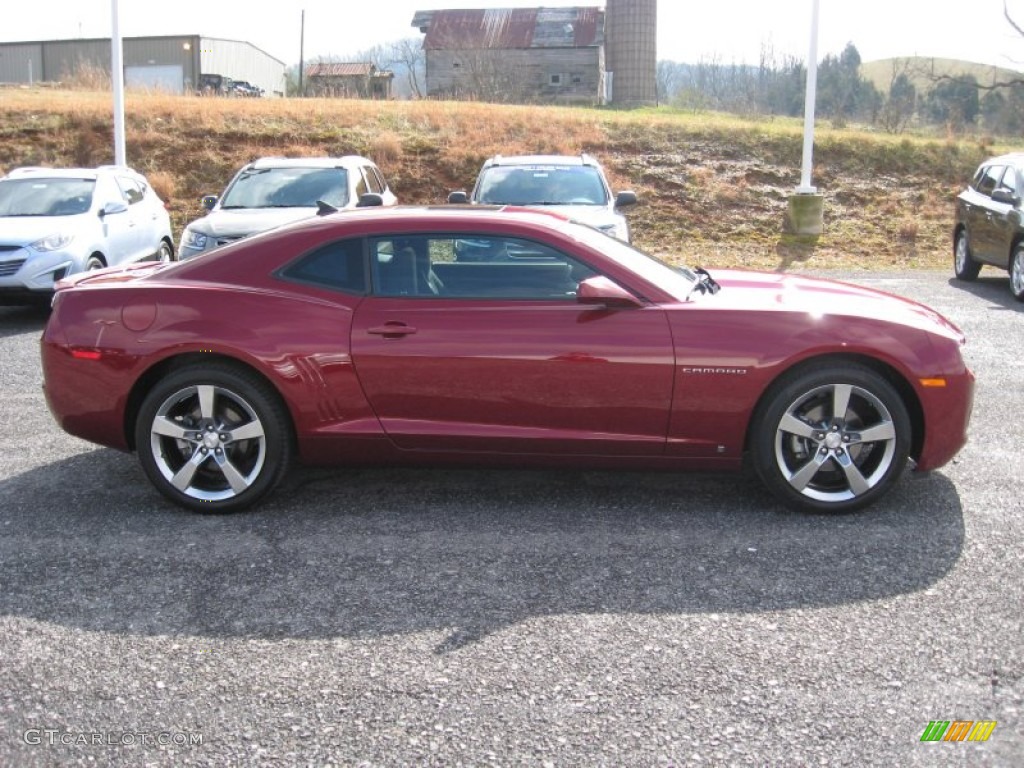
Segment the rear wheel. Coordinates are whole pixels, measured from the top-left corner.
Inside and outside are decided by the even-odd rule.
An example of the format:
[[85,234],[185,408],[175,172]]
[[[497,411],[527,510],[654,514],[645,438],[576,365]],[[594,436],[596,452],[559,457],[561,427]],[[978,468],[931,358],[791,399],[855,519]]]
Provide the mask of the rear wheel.
[[1019,301],[1024,301],[1024,242],[1017,245],[1011,258],[1010,269],[1010,288],[1015,298]]
[[141,464],[150,481],[169,499],[194,511],[213,513],[235,512],[256,503],[270,493],[287,471],[292,455],[292,443],[287,414],[276,393],[256,375],[227,365],[215,364],[182,369],[161,380],[144,399],[135,426],[135,438]]
[[85,265],[85,271],[93,271],[104,268],[106,265],[101,257],[94,255],[88,258]]
[[156,256],[156,260],[162,263],[167,263],[173,261],[174,257],[173,254],[173,250],[171,246],[166,240],[162,240],[158,249],[155,255]]
[[809,370],[788,376],[773,386],[755,415],[751,448],[754,467],[767,486],[786,504],[807,511],[849,511],[866,506],[887,492],[905,468],[911,442],[911,427],[907,410],[899,394],[883,377],[868,368],[848,363],[836,363],[817,370]]
[[956,236],[954,248],[954,271],[957,278],[963,281],[974,281],[980,272],[981,264],[975,260],[971,252],[966,229],[960,229]]

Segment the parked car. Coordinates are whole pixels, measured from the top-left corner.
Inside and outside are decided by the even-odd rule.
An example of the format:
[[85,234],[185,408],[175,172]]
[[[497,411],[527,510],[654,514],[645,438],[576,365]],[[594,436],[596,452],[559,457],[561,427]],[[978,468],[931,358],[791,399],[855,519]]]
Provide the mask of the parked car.
[[[964,336],[953,324],[928,307],[866,288],[794,275],[723,270],[715,275],[668,265],[594,229],[545,212],[482,206],[371,208],[296,222],[217,250],[201,259],[69,278],[59,286],[42,341],[44,388],[49,407],[63,430],[94,443],[138,453],[144,473],[165,496],[191,510],[227,513],[264,499],[297,458],[310,463],[466,463],[678,470],[740,470],[747,456],[763,481],[782,501],[803,509],[845,512],[876,501],[896,483],[910,458],[919,471],[943,466],[965,443],[975,380],[960,354]],[[507,259],[460,261],[463,240]]]
[[55,282],[68,275],[150,258],[166,261],[173,259],[173,244],[169,214],[163,202],[142,175],[129,168],[116,166],[93,168],[58,169],[35,167],[16,168],[0,179],[0,303],[49,302]]
[[1010,290],[1018,300],[1024,301],[1024,216],[1021,211],[1024,198],[1024,153],[1014,153],[988,159],[981,164],[965,190],[956,199],[953,239],[955,277],[968,282],[976,279],[983,265],[990,265],[1009,271]]
[[578,156],[551,155],[497,156],[487,160],[479,173],[471,194],[457,190],[449,194],[449,202],[455,204],[471,203],[541,207],[558,212],[599,229],[626,242],[630,242],[631,237],[628,222],[621,210],[638,202],[634,191],[623,191],[613,194],[600,163],[590,155],[583,154]]
[[187,259],[219,246],[280,225],[315,215],[325,207],[338,210],[371,205],[394,205],[397,201],[378,166],[368,158],[352,155],[343,157],[299,158],[266,157],[248,164],[239,170],[220,197],[208,195],[201,199],[209,214],[190,223],[184,228],[179,245],[179,258]]

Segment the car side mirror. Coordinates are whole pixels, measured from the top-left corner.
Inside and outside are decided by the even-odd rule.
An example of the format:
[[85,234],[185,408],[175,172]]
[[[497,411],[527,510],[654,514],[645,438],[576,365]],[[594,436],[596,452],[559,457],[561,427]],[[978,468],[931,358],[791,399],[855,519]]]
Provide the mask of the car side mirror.
[[215,195],[206,195],[201,198],[201,203],[204,209],[208,210],[212,210],[219,198]]
[[638,200],[635,192],[630,190],[619,191],[616,196],[615,203],[615,207],[620,208],[637,204]]
[[128,205],[126,202],[118,200],[119,201],[110,201],[105,204],[99,213],[100,218],[113,214],[123,213],[128,210]]
[[469,202],[467,193],[461,189],[457,191],[452,191],[448,196],[448,204],[466,204]]
[[644,306],[642,301],[610,279],[602,275],[598,275],[581,280],[577,288],[577,302],[585,304],[600,304],[610,307],[640,307]]
[[360,196],[356,207],[372,207],[383,206],[383,196],[378,193],[368,192],[361,195]]
[[1005,188],[1001,188],[993,191],[991,195],[992,200],[996,202],[1007,204],[1015,206],[1020,202],[1020,197]]

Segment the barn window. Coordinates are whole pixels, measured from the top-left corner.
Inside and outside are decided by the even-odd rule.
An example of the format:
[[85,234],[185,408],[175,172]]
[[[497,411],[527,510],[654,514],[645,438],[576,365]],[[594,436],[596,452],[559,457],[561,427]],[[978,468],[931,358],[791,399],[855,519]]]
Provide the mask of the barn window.
[[549,85],[554,86],[558,86],[562,85],[562,74],[558,73],[559,74],[549,74]]
[[571,81],[573,85],[578,85],[582,84],[583,80],[583,76],[577,73],[571,74]]
[[455,60],[452,63],[453,70],[454,69],[460,68],[461,65],[459,61]]

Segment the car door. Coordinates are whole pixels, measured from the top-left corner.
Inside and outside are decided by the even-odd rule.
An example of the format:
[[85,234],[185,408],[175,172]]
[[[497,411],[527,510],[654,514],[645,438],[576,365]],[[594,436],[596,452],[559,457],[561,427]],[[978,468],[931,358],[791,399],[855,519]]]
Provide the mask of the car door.
[[994,203],[990,196],[997,186],[1005,169],[1004,165],[990,165],[985,168],[981,175],[974,192],[965,201],[965,218],[972,255],[976,260],[990,264],[998,264],[997,238],[994,231],[993,218],[994,213],[993,209]]
[[[615,309],[578,303],[574,291],[577,281],[594,271],[574,258],[529,241],[489,237],[420,236],[408,238],[379,238],[368,242],[373,291],[355,310],[351,343],[353,362],[368,399],[389,436],[403,449],[537,454],[660,455],[664,450],[672,395],[674,355],[666,314],[655,306]],[[472,242],[474,261],[459,261],[460,243]],[[491,262],[479,259],[482,251],[495,255]]]
[[[1018,170],[1013,165],[1008,165],[995,188],[989,206],[990,214],[987,221],[993,265],[1008,268],[1015,237],[1020,230],[1021,219],[1018,207],[1020,182]],[[1001,192],[1004,197],[1000,199],[995,199]]]
[[138,183],[130,177],[119,174],[116,178],[117,184],[121,191],[123,200],[128,204],[128,210],[124,215],[127,221],[131,236],[126,239],[126,247],[110,257],[110,264],[116,264],[138,260],[153,251],[147,251],[147,212],[143,203],[145,195],[142,189]]
[[[101,242],[96,246],[101,248],[108,265],[116,265],[125,261],[125,254],[133,253],[137,239],[137,228],[122,190],[111,176],[101,175],[97,178],[94,209],[100,220]],[[123,203],[128,209],[109,213],[103,213],[105,206],[110,203]]]

